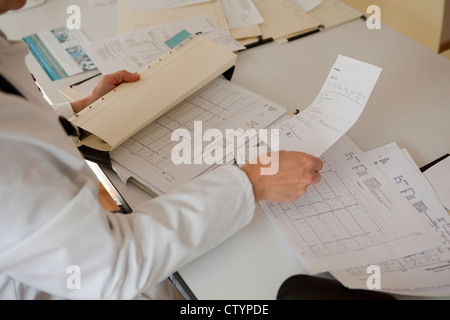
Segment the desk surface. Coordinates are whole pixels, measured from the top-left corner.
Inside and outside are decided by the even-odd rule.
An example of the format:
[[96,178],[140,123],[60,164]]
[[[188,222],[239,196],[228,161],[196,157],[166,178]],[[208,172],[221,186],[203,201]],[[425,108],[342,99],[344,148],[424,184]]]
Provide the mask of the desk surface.
[[[361,19],[282,45],[271,43],[239,53],[233,81],[284,106],[289,110],[304,109],[314,100],[338,54],[341,54],[382,67],[383,71],[366,108],[357,124],[350,130],[349,135],[364,151],[395,141],[402,148],[406,148],[420,167],[450,151],[448,118],[450,120],[450,61],[394,31],[384,26],[381,30],[368,30]],[[258,208],[254,219],[249,226],[218,247],[181,269],[179,273],[196,297],[200,299],[274,299],[281,283],[292,274],[305,273],[305,269],[273,228],[260,209]],[[73,1],[67,0],[49,0],[45,5],[21,12],[8,14],[0,17],[0,26],[10,38],[17,38],[64,25],[67,18],[66,9]],[[77,1],[82,11],[82,29],[91,40],[117,35],[117,11],[116,4],[94,7],[90,6],[88,0]],[[83,75],[51,82],[30,55],[26,62],[53,102],[61,102],[65,100],[59,93],[60,89],[87,76]],[[132,207],[151,197],[134,185],[123,185],[114,173],[106,172],[117,189]]]

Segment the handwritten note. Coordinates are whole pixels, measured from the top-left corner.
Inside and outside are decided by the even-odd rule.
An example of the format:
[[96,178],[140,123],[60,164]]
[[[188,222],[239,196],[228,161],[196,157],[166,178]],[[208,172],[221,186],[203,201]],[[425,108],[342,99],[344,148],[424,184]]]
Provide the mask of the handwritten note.
[[332,68],[322,89],[312,104],[298,115],[280,125],[280,149],[285,150],[306,152],[315,156],[320,156],[350,129],[360,116],[364,109],[381,72],[381,68],[340,55]]

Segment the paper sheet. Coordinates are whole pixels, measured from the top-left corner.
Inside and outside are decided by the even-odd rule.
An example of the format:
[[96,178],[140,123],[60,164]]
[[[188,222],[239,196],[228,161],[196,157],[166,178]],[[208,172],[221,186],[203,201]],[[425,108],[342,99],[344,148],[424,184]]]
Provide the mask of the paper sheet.
[[173,36],[184,29],[193,34],[201,32],[203,37],[216,42],[232,51],[237,51],[244,48],[238,43],[224,32],[210,19],[205,15],[173,22],[131,32],[114,37],[88,43],[83,47],[103,74],[109,74],[124,69],[130,72],[137,72],[141,70],[170,50],[165,42]]
[[229,29],[227,21],[220,2],[217,0],[199,3],[194,5],[163,9],[143,11],[130,12],[128,8],[129,4],[129,0],[122,0],[117,3],[119,26],[119,33],[124,33],[149,27],[171,22],[192,18],[201,15],[206,15],[220,27],[225,33],[229,34]]
[[230,29],[240,28],[247,27],[259,24],[264,22],[263,18],[256,7],[251,0],[242,0],[238,1],[234,0],[220,0],[226,16]]
[[364,14],[351,6],[340,0],[322,0],[322,3],[307,13],[319,21],[325,28],[329,28],[361,17]]
[[322,23],[299,8],[294,4],[288,0],[261,0],[254,3],[264,19],[263,23],[259,25],[264,39],[272,38],[274,40],[281,43],[287,41],[287,38],[308,32],[313,30],[317,30]]
[[292,4],[293,3],[304,11],[307,12],[311,11],[312,10],[322,3],[322,0],[291,0]]
[[202,132],[212,127],[220,130],[233,129],[265,128],[286,112],[284,108],[233,83],[223,79],[218,78],[155,121],[117,148],[110,154],[116,168],[120,165],[128,170],[122,174],[124,178],[132,176],[138,179],[140,183],[157,194],[163,194],[169,192],[178,185],[186,183],[212,167],[206,164],[189,164],[175,165],[172,160],[171,155],[173,148],[180,142],[171,140],[172,131],[181,128],[189,130],[194,138],[194,121],[202,121]]
[[261,206],[267,216],[287,242],[294,253],[309,272],[314,274],[336,269],[361,265],[361,262],[370,264],[379,261],[404,256],[433,248],[441,244],[441,240],[434,232],[427,222],[399,192],[374,164],[367,160],[364,153],[345,135],[323,155],[324,167],[321,172],[322,180],[320,184],[309,187],[306,194],[293,203],[284,203],[262,202]]
[[[381,290],[401,294],[424,296],[450,296],[450,218],[431,190],[417,167],[413,167],[408,158],[395,144],[391,144],[365,153],[379,168],[380,168],[399,190],[405,199],[409,201],[416,210],[416,214],[426,217],[426,222],[441,240],[439,247],[412,255],[391,260],[385,260],[373,263],[381,268]],[[355,267],[331,272],[333,276],[347,286],[352,288],[367,289],[366,282],[369,276],[366,272],[368,265]]]
[[381,72],[381,68],[340,55],[331,70],[320,92],[312,104],[298,115],[282,124],[280,128],[280,149],[286,150],[306,152],[315,156],[319,156],[324,152],[349,130],[358,119],[366,105]]
[[440,201],[449,211],[450,209],[450,157],[448,157],[441,161],[424,172],[426,179],[430,182]]

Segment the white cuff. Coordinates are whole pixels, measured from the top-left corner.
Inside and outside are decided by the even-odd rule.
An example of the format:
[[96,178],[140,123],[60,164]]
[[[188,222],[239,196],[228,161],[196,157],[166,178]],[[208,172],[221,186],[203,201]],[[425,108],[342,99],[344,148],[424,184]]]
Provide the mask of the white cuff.
[[70,119],[73,115],[74,117],[74,112],[70,103],[69,102],[65,102],[67,103],[64,103],[53,105],[52,106],[56,113],[60,116],[62,116],[66,118],[66,119]]

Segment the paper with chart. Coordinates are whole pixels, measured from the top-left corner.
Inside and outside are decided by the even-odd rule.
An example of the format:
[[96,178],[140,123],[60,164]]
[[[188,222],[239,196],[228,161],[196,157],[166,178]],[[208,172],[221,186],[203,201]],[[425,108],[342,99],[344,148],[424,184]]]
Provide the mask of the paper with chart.
[[[132,176],[147,188],[157,194],[167,193],[177,186],[187,182],[209,169],[212,166],[205,164],[188,164],[174,165],[171,156],[173,148],[181,142],[171,140],[172,132],[177,129],[186,129],[194,135],[194,122],[201,121],[203,133],[210,128],[221,129],[224,133],[226,129],[240,129],[244,130],[252,128],[256,129],[265,128],[285,113],[286,109],[229,81],[222,78],[218,78],[153,122],[134,136],[111,152],[111,157],[115,168],[119,173],[123,172],[122,179]],[[211,144],[205,143],[203,151]],[[227,145],[225,141],[222,146],[226,149]],[[223,154],[227,156],[225,149]]]
[[373,163],[367,161],[365,154],[345,135],[323,155],[324,167],[321,172],[322,180],[318,185],[310,186],[306,194],[295,202],[285,203],[262,202],[261,206],[267,216],[289,245],[306,269],[312,274],[369,263],[400,257],[430,249],[440,245],[441,241],[433,231],[424,217],[418,214],[414,207],[407,201]]
[[315,156],[319,156],[324,152],[349,130],[358,119],[366,105],[381,72],[381,68],[340,55],[331,70],[320,92],[312,104],[298,115],[282,124],[280,128],[280,135],[284,138],[280,139],[280,149],[306,152]]
[[166,43],[166,41],[184,29],[193,34],[201,33],[203,37],[215,42],[227,48],[231,51],[236,51],[244,49],[241,45],[223,31],[210,19],[205,15],[201,15],[196,17],[172,22],[122,34],[114,37],[91,42],[84,45],[84,49],[95,63],[99,70],[104,74],[109,74],[124,69],[130,72],[138,72],[151,63],[172,49]]
[[[386,260],[375,263],[381,270],[381,290],[399,294],[426,296],[450,296],[450,218],[446,211],[435,196],[417,166],[413,167],[411,163],[397,145],[391,144],[365,153],[391,180],[401,193],[415,208],[418,214],[425,216],[429,224],[441,240],[441,246],[412,255],[391,260]],[[330,272],[335,277],[347,287],[365,289],[368,276],[366,272],[368,266],[364,265]]]
[[450,157],[447,157],[424,172],[425,177],[430,183],[438,198],[443,205],[450,211],[450,174],[449,176],[450,168]]

